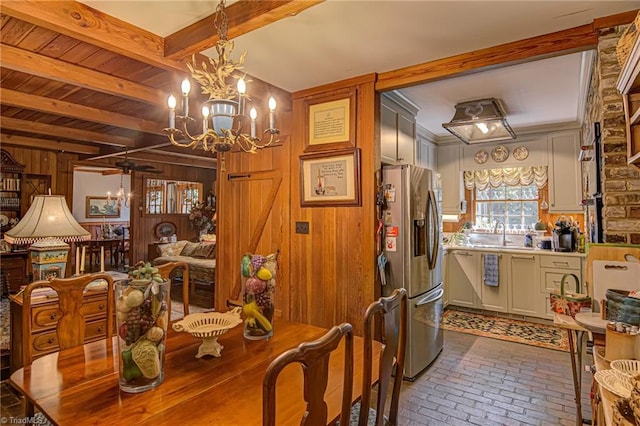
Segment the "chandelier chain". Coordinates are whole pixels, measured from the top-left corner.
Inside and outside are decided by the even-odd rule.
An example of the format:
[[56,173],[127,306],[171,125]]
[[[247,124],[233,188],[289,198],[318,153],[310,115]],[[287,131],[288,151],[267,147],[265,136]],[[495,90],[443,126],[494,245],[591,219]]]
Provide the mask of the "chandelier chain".
[[225,6],[225,0],[221,0],[219,4],[217,5],[216,9],[216,13],[214,19],[214,26],[216,29],[220,40],[226,41],[228,40],[227,36],[228,32],[228,19],[226,14],[224,10]]

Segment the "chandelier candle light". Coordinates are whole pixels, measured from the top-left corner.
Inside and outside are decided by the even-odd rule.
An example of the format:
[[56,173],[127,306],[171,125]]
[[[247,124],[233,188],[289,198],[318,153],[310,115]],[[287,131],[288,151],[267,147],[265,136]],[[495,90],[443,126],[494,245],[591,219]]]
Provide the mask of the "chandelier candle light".
[[[246,114],[246,103],[251,100],[247,93],[246,74],[240,75],[247,52],[244,52],[236,62],[229,57],[235,44],[227,38],[228,21],[224,8],[225,0],[221,0],[216,9],[214,25],[218,33],[219,39],[215,47],[218,55],[218,59],[210,58],[208,66],[204,61],[198,68],[194,54],[191,63],[186,63],[192,78],[199,83],[202,93],[209,96],[209,100],[205,101],[201,109],[202,117],[202,134],[192,134],[189,130],[190,125],[198,120],[189,116],[189,93],[191,89],[191,83],[187,78],[182,82],[181,89],[182,93],[181,114],[176,116],[177,99],[172,95],[168,97],[169,115],[169,128],[164,129],[173,145],[181,147],[196,149],[200,145],[204,151],[220,153],[222,165],[224,171],[224,153],[236,147],[245,152],[255,153],[259,149],[267,147],[278,141],[273,137],[280,132],[275,126],[276,100],[271,96],[268,101],[269,117],[269,128],[265,129],[263,138],[257,137],[256,122],[258,114],[255,107],[251,107],[248,118]],[[245,132],[249,123],[249,135]],[[230,84],[237,79],[237,85]]]

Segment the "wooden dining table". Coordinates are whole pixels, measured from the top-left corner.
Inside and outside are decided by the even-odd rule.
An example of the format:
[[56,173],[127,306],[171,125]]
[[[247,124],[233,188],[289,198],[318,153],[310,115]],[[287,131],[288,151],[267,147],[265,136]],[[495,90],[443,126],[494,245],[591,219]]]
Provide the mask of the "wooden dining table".
[[[329,330],[318,327],[276,319],[273,338],[260,341],[245,340],[242,335],[242,325],[237,326],[217,339],[224,348],[220,358],[208,356],[197,359],[196,354],[202,341],[184,332],[168,331],[166,345],[167,350],[164,367],[164,381],[157,388],[138,394],[129,394],[119,390],[118,379],[119,360],[116,336],[47,355],[37,359],[30,365],[15,371],[10,378],[11,384],[28,398],[55,425],[95,424],[124,425],[136,424],[153,425],[197,424],[210,425],[260,425],[262,421],[262,380],[267,367],[279,354],[303,342],[317,339]],[[276,421],[278,425],[299,424],[305,407],[302,397],[302,368],[294,364],[285,368],[279,377],[277,385],[277,414]],[[331,354],[328,387],[325,395],[329,419],[339,419],[344,361],[344,339],[339,348]],[[355,336],[353,403],[360,399],[363,368],[363,339]],[[383,344],[374,342],[374,360],[378,359]],[[378,381],[378,364],[374,361],[372,385]]]

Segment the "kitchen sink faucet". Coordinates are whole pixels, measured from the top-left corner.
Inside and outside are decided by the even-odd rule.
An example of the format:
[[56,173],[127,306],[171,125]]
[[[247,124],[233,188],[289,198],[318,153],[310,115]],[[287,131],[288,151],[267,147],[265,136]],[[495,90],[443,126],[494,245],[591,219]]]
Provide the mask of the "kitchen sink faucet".
[[494,234],[497,233],[498,227],[500,225],[502,225],[502,246],[506,246],[506,227],[504,223],[499,221],[497,221],[494,228]]

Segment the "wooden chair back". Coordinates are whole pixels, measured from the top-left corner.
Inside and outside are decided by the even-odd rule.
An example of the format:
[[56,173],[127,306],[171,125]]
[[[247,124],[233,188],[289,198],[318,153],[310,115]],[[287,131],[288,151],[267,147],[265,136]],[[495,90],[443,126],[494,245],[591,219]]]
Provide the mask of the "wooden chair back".
[[96,273],[67,278],[55,278],[51,280],[43,280],[30,283],[25,289],[23,295],[22,335],[23,365],[30,365],[33,357],[33,349],[31,341],[32,335],[32,296],[34,290],[44,287],[50,287],[57,293],[58,301],[58,308],[60,312],[56,326],[56,332],[60,350],[71,348],[85,344],[85,319],[81,310],[83,304],[84,292],[88,284],[100,279],[105,280],[107,284],[106,293],[106,336],[113,336],[114,296],[113,279],[110,275],[103,273]]
[[[376,415],[375,425],[396,425],[397,421],[400,390],[403,379],[407,333],[407,293],[405,289],[396,289],[390,296],[381,298],[369,306],[365,312],[364,337],[364,364],[362,397],[358,425],[363,426],[368,424],[369,413],[371,398],[371,378],[373,365],[372,352],[372,345],[376,318],[380,318],[381,326],[381,338],[384,345],[379,362],[379,379],[377,392]],[[389,388],[392,384],[392,390],[389,412],[385,415],[385,409]]]
[[[178,261],[170,262],[162,264],[156,266],[160,275],[163,279],[170,280],[170,276],[173,271],[178,268],[183,268],[183,274],[182,278],[183,282],[182,286],[183,304],[183,310],[184,316],[189,315],[189,295],[190,287],[189,266],[186,262]],[[168,307],[170,313],[171,311],[171,297],[168,298]]]
[[330,354],[338,347],[343,336],[345,340],[344,377],[342,392],[341,424],[348,425],[349,423],[353,385],[353,330],[351,324],[345,323],[335,326],[322,337],[314,341],[304,343],[279,355],[268,367],[263,382],[263,426],[276,426],[276,384],[279,373],[288,365],[292,363],[300,363],[303,369],[304,379],[303,397],[306,403],[306,409],[300,424],[310,426],[327,425],[327,407],[324,397],[328,382]]

